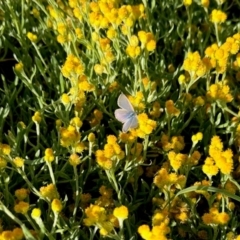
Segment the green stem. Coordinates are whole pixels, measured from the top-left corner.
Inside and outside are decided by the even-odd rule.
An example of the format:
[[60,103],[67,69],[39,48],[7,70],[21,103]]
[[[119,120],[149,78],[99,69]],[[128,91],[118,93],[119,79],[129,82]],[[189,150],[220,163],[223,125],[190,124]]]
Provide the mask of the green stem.
[[226,107],[223,108],[223,110],[229,113],[238,118],[239,118],[239,115],[235,113],[226,106]]
[[145,161],[147,153],[148,146],[149,142],[149,136],[148,134],[145,138],[144,142],[143,157],[143,161]]
[[37,54],[41,60],[43,64],[45,67],[46,69],[47,67],[47,66],[39,50],[38,49],[37,45],[33,42],[32,43],[33,45],[37,53]]
[[75,220],[77,211],[80,198],[79,189],[79,179],[78,181],[79,176],[78,175],[76,166],[73,166],[74,173],[76,186],[75,195],[76,200],[75,198],[75,204],[73,214],[74,221]]
[[58,217],[58,213],[55,213],[54,211],[54,220],[51,231],[51,234],[55,232],[56,224],[57,226]]
[[41,194],[32,184],[27,177],[25,173],[25,172],[20,169],[18,169],[18,172],[23,178],[27,184],[28,186],[34,194],[41,198],[42,198]]
[[218,30],[218,26],[215,22],[214,24],[215,32],[217,40],[218,46],[220,45],[219,36]]
[[53,184],[56,185],[56,183],[53,171],[52,166],[50,162],[46,161],[49,171],[51,179]]

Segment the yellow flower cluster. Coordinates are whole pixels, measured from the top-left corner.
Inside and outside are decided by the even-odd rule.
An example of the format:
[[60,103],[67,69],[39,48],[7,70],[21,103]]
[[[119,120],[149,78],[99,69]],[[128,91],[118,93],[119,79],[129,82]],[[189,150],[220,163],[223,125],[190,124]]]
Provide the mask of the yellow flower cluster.
[[176,173],[180,167],[187,161],[188,156],[186,154],[176,153],[174,151],[170,151],[168,154],[168,158],[170,162],[171,167],[173,168]]
[[108,212],[104,208],[97,205],[92,205],[92,204],[87,208],[85,210],[86,218],[83,219],[84,224],[87,226],[93,226],[97,227],[100,231],[100,234],[103,236],[107,236],[112,231],[114,227],[114,223],[115,219],[113,219],[112,215],[106,213]]
[[[135,58],[140,55],[142,49],[145,49],[150,52],[150,51],[154,51],[156,48],[156,41],[154,36],[151,32],[139,31],[138,34],[138,36],[134,35],[131,36],[129,40],[129,43],[126,49],[126,53],[132,58]],[[141,48],[139,45],[139,40],[141,44]]]
[[44,160],[47,162],[52,162],[53,161],[55,157],[54,156],[53,149],[51,148],[47,148],[45,151]]
[[87,77],[86,75],[82,75],[78,77],[78,89],[80,89],[82,91],[91,92],[95,90],[95,86],[89,82]]
[[41,118],[41,113],[38,111],[36,111],[32,117],[32,121],[34,121],[34,122],[39,124],[41,122],[42,116]]
[[20,213],[24,215],[25,214],[28,212],[30,206],[29,203],[23,201],[19,201],[18,203],[14,205],[14,210],[16,213]]
[[125,155],[121,148],[117,142],[117,138],[113,135],[109,135],[107,138],[107,143],[106,145],[105,143],[104,150],[97,150],[95,154],[96,154],[96,160],[99,165],[100,166],[104,169],[107,170],[111,169],[116,161],[123,159]]
[[179,176],[175,173],[168,173],[167,169],[163,168],[161,168],[157,173],[155,177],[154,178],[153,182],[158,188],[162,190],[166,188],[167,189],[171,186],[175,186],[176,188],[181,189],[185,186],[186,181],[186,177],[183,175],[179,175]]
[[52,200],[56,198],[59,198],[59,194],[55,185],[54,184],[50,184],[48,185],[40,188],[40,192],[42,196],[42,197],[47,198],[50,200]]
[[145,90],[150,90],[151,92],[155,90],[156,90],[157,85],[156,81],[149,81],[151,80],[147,77],[145,77],[140,80],[142,80],[142,84],[143,84]]
[[112,63],[115,59],[115,57],[111,48],[111,42],[109,38],[99,38],[97,34],[95,37],[97,37],[96,42],[98,44],[100,51],[101,51],[100,56],[102,55],[101,60],[100,58],[101,66],[107,66],[107,65]]
[[233,100],[233,96],[231,95],[229,86],[227,85],[226,81],[222,81],[215,84],[213,84],[209,87],[209,91],[206,93],[206,97],[211,101],[219,101],[223,103],[227,103],[232,101]]
[[180,199],[182,198],[176,197],[175,197],[171,204],[170,213],[171,214],[173,215],[175,219],[181,223],[186,223],[189,218],[190,214],[190,210],[188,204],[185,202]]
[[37,43],[37,35],[34,34],[30,32],[29,33],[28,31],[27,36],[30,41],[35,43],[36,41]]
[[67,57],[65,62],[61,69],[63,76],[70,79],[71,81],[72,77],[74,79],[81,75],[85,74],[84,73],[85,68],[82,62],[79,58],[72,54],[69,54]]
[[15,194],[16,198],[20,201],[22,201],[28,197],[30,192],[28,189],[22,188],[21,189],[17,189],[15,192]]
[[144,16],[144,8],[143,4],[137,5],[124,5],[118,8],[118,1],[116,0],[107,1],[107,2],[103,0],[99,0],[95,2],[90,2],[89,7],[90,5],[90,12],[88,16],[90,24],[91,24],[93,28],[97,29],[101,28],[105,29],[111,27],[116,28],[116,27],[121,25],[127,28],[133,27],[135,21],[140,18]]
[[191,139],[193,142],[197,142],[202,140],[203,138],[203,134],[200,132],[196,133],[198,134],[193,135]]
[[193,53],[191,52],[189,52],[183,63],[183,69],[189,73],[192,79],[194,79],[198,77],[200,77],[206,74],[209,69],[210,71],[210,64],[208,58],[205,58],[201,59],[201,57],[198,51],[197,51]]
[[209,149],[209,153],[210,157],[207,157],[202,168],[204,173],[208,175],[209,178],[217,174],[219,170],[224,174],[229,174],[232,172],[233,168],[233,154],[230,148],[224,151],[223,150],[223,145],[220,138],[218,136],[214,136],[213,138],[212,136],[211,143]]
[[134,143],[137,138],[138,137],[136,131],[134,130],[130,130],[132,131],[128,131],[127,133],[120,132],[119,137],[120,141],[124,143]]
[[81,159],[79,155],[75,153],[72,153],[69,158],[69,164],[75,167],[81,163]]
[[230,219],[230,215],[225,212],[219,212],[217,208],[216,207],[212,207],[211,209],[210,207],[209,213],[205,213],[202,217],[203,222],[208,225],[212,224],[221,225],[227,224]]
[[169,239],[165,236],[169,233],[170,233],[170,229],[167,224],[163,222],[159,225],[156,225],[152,227],[152,231],[148,225],[142,225],[138,228],[138,232],[143,239],[146,240],[165,240]]
[[11,147],[7,144],[0,143],[0,153],[4,155],[9,155],[11,151]]
[[145,108],[144,100],[144,96],[142,92],[138,91],[135,96],[136,97],[130,96],[128,98],[129,100],[133,106],[135,110],[140,111],[144,110]]
[[136,130],[136,133],[138,137],[143,138],[147,135],[151,134],[154,129],[156,129],[157,123],[156,121],[149,119],[147,114],[146,113],[142,113],[137,116],[138,120],[139,126]]
[[76,145],[80,140],[81,136],[78,130],[74,126],[70,125],[67,128],[63,127],[60,128],[60,135],[61,137],[60,142],[63,147],[67,147],[72,146],[72,147],[76,146]]
[[174,106],[174,102],[171,100],[167,100],[169,101],[166,101],[165,105],[166,111],[169,116],[174,116],[178,117],[180,113],[180,110],[178,109]]
[[101,195],[94,203],[99,206],[102,207],[104,207],[106,209],[111,209],[114,205],[114,201],[112,197],[113,193],[113,190],[103,185],[103,186],[100,187],[99,191]]
[[100,124],[103,117],[103,114],[100,110],[96,109],[95,109],[93,113],[92,120],[91,118],[90,123],[91,127],[93,127]]
[[185,146],[184,139],[182,136],[175,136],[171,137],[171,140],[169,140],[169,137],[167,135],[163,134],[160,141],[160,145],[161,145],[164,151],[168,151],[172,149],[173,150],[176,152],[179,152],[184,149]]
[[127,55],[131,57],[131,58],[135,58],[139,56],[141,52],[141,49],[139,45],[138,47],[139,41],[136,35],[132,35],[130,38],[129,44],[127,46],[126,51]]
[[[228,37],[224,43],[222,45],[218,46],[217,44],[213,44],[210,46],[206,48],[205,53],[206,56],[209,60],[210,65],[209,63],[210,68],[216,68],[216,71],[219,73],[224,73],[226,70],[228,62],[228,59],[230,55],[233,55],[238,53],[240,45],[240,35],[238,32],[236,35],[235,33],[232,37]],[[237,62],[234,62],[234,65],[237,65]]]
[[159,118],[161,114],[162,110],[159,102],[155,101],[153,104],[153,107],[149,114],[154,118]]
[[91,194],[87,193],[85,195],[83,192],[80,196],[80,204],[81,208],[85,209],[86,208],[89,206],[89,202],[90,202],[92,197]]
[[24,239],[24,235],[22,229],[20,228],[14,228],[11,232],[10,230],[2,231],[0,234],[0,240],[22,240]]
[[224,12],[220,10],[214,9],[211,13],[210,17],[210,21],[216,24],[222,23],[226,21],[227,17],[226,13],[224,13]]

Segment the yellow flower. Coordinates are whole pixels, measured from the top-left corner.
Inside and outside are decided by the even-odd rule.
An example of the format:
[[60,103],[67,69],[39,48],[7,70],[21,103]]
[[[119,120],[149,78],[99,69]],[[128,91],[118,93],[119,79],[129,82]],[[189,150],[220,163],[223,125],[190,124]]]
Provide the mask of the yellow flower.
[[77,36],[78,40],[79,39],[83,38],[83,33],[81,29],[79,28],[75,28],[75,32]]
[[149,239],[150,239],[150,237],[152,234],[149,226],[147,225],[142,225],[138,227],[138,232],[141,236],[142,238],[146,240]]
[[26,214],[29,209],[29,203],[22,201],[21,201],[14,206],[14,211],[17,213]]
[[92,143],[95,142],[96,137],[94,133],[90,133],[88,136],[88,141]]
[[147,135],[151,134],[152,132],[156,127],[157,126],[157,122],[148,118],[147,114],[143,113],[137,116],[139,124],[138,130],[137,128],[136,130],[138,137],[143,138]]
[[91,203],[90,207],[86,208],[85,211],[86,217],[83,221],[86,226],[91,226],[96,224],[97,223],[101,223],[107,220],[106,210],[104,208],[97,205],[92,205]]
[[210,17],[210,21],[217,24],[220,23],[222,23],[226,21],[227,17],[227,15],[223,12],[220,10],[214,9],[211,14]]
[[139,31],[138,34],[139,39],[144,46],[147,42],[148,38],[148,37],[146,32],[144,31]]
[[20,168],[24,166],[24,159],[20,158],[21,157],[17,157],[13,159],[13,163],[14,163],[16,167]]
[[218,166],[215,165],[213,159],[209,157],[207,157],[207,159],[205,161],[204,165],[202,167],[202,171],[211,178],[211,176],[213,176],[217,175],[217,174],[219,170]]
[[54,184],[50,184],[48,185],[40,188],[40,192],[42,196],[42,197],[47,198],[50,200],[53,200],[55,198],[59,198],[59,194],[55,185]]
[[54,157],[55,159],[54,154],[52,148],[47,148],[45,151],[45,153],[44,160],[48,162],[50,162],[54,161]]
[[201,141],[203,137],[203,134],[200,132],[198,132],[198,133],[192,136],[192,141],[196,143],[199,141]]
[[52,211],[57,213],[61,212],[63,207],[61,201],[58,199],[53,199],[52,204],[51,202],[51,207]]
[[183,4],[188,7],[189,6],[192,4],[192,0],[183,0]]
[[14,65],[16,66],[14,67],[16,72],[22,72],[23,70],[23,68],[24,66],[22,62],[20,62]]
[[185,75],[181,74],[178,78],[178,81],[180,85],[184,84],[186,82],[186,78]]
[[67,128],[62,127],[61,129],[60,127],[60,133],[61,139],[60,141],[62,146],[67,147],[68,147],[75,144],[75,143],[79,142],[81,136],[80,134],[74,126],[69,125]]
[[201,0],[201,2],[202,6],[207,8],[209,5],[209,0]]
[[154,51],[156,48],[156,41],[155,40],[151,40],[147,42],[146,47],[147,51]]
[[94,65],[94,70],[96,74],[100,75],[105,71],[105,67],[101,64],[98,64]]
[[63,95],[62,93],[61,100],[64,105],[66,105],[70,103],[70,101],[71,101],[69,96],[67,95],[69,94],[64,93]]
[[28,32],[27,35],[28,39],[32,42],[37,42],[37,35],[34,34],[30,32]]
[[174,106],[174,102],[172,100],[168,100],[168,102],[167,100],[165,104],[166,110],[166,111],[168,115],[179,116],[180,112],[181,111]]
[[40,218],[41,214],[41,209],[37,208],[34,208],[31,213],[32,218],[36,218],[34,219]]
[[32,120],[36,123],[40,123],[42,118],[41,117],[41,113],[38,111],[36,111],[32,117]]
[[209,91],[207,92],[207,96],[210,100],[214,101],[218,101],[227,103],[232,101],[233,100],[233,96],[231,95],[229,86],[224,82],[223,81],[215,84],[213,84],[209,87]]
[[18,189],[15,191],[15,195],[19,201],[21,201],[27,198],[29,194],[29,190],[24,188],[20,188],[22,189]]
[[11,151],[11,148],[8,144],[4,144],[0,143],[0,152],[4,155],[9,155]]
[[123,206],[117,207],[113,210],[113,214],[116,218],[124,220],[128,218],[128,208],[126,206],[122,205]]
[[[13,239],[16,240],[20,240],[24,239],[24,235],[22,229],[20,228],[14,228],[12,231]],[[6,239],[10,239],[12,238],[8,238]],[[1,240],[1,236],[0,238]]]
[[139,56],[141,51],[140,47],[139,46],[135,47],[130,45],[128,45],[126,49],[126,51],[127,55],[131,57],[131,58],[135,58]]
[[74,166],[75,167],[81,163],[81,161],[80,156],[75,153],[74,153],[70,155],[69,160],[70,165]]
[[174,151],[170,151],[168,154],[168,158],[170,162],[171,167],[176,171],[185,163],[187,159],[187,155],[179,153],[176,154]]
[[137,47],[139,43],[138,37],[136,35],[132,35],[130,38],[129,43],[130,41],[130,46],[135,47]]

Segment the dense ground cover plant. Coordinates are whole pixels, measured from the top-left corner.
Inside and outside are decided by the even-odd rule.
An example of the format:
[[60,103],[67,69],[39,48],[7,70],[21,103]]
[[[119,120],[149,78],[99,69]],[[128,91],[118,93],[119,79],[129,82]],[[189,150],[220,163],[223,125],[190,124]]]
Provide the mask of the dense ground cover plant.
[[[239,149],[240,145],[239,99],[240,63],[239,1],[209,0],[178,0],[148,1],[98,0],[94,1],[80,0],[17,0],[0,1],[1,82],[0,129],[0,240],[13,239],[151,239],[240,239],[239,213],[240,167]],[[138,127],[122,132],[122,123],[115,118],[114,111],[120,107],[117,101],[121,92],[127,97],[137,115]]]

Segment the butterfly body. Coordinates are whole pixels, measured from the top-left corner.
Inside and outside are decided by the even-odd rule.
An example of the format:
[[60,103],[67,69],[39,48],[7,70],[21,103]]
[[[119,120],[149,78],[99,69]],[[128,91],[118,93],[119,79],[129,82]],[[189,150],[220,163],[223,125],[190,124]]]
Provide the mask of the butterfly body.
[[126,96],[122,93],[121,93],[119,97],[117,102],[120,109],[115,110],[115,116],[117,120],[123,123],[123,127],[122,130],[123,132],[127,132],[129,129],[138,127],[138,122],[137,115],[134,110],[130,102]]

